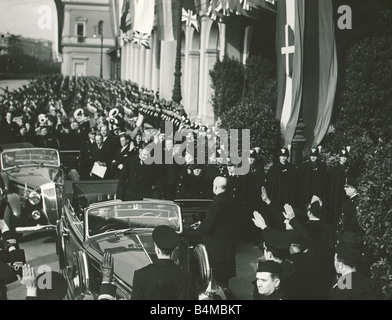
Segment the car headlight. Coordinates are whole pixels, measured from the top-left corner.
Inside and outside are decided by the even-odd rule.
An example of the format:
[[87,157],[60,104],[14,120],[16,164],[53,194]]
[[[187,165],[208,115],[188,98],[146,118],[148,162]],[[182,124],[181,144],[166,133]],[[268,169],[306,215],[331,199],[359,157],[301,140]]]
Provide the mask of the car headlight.
[[37,205],[41,200],[41,197],[39,193],[35,191],[31,191],[28,196],[28,198],[29,202],[33,205]]

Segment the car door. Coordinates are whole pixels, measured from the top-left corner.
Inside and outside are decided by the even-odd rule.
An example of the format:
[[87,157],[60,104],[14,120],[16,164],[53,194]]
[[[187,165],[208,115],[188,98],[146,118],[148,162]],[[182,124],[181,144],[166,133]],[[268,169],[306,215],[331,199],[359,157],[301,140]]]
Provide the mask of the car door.
[[58,226],[59,238],[61,253],[63,257],[64,266],[59,266],[64,268],[71,267],[72,262],[74,259],[74,253],[83,250],[84,232],[84,221],[81,221],[77,214],[75,212],[69,200],[67,200],[66,204],[63,208],[63,214]]

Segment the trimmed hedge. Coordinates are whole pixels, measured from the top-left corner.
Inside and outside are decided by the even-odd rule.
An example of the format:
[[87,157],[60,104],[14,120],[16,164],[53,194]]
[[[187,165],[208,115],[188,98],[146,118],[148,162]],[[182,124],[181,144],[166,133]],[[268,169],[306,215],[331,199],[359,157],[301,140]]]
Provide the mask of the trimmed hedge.
[[364,170],[361,176],[360,192],[361,196],[358,211],[358,220],[360,224],[366,232],[365,239],[365,246],[368,252],[372,252],[372,256],[374,262],[372,266],[372,277],[378,281],[382,288],[386,298],[392,298],[392,156],[392,142],[386,143],[381,141],[376,148],[365,156],[365,165]]
[[241,63],[235,59],[225,56],[222,61],[218,60],[214,66],[214,68],[209,72],[212,82],[211,86],[214,91],[212,98],[212,102],[214,113],[217,118],[221,116],[222,113],[228,110],[238,103],[242,99],[244,84],[244,69]]
[[274,110],[269,106],[264,104],[253,102],[249,102],[245,103],[240,103],[230,109],[221,116],[222,123],[221,127],[227,129],[250,129],[250,147],[260,147],[260,153],[266,165],[271,163],[279,147],[280,139],[280,127],[279,123],[276,119]]
[[365,39],[352,47],[348,52],[342,81],[335,101],[336,115],[334,126],[334,132],[327,135],[323,142],[329,162],[333,162],[336,155],[343,146],[351,146],[349,161],[359,179],[360,203],[358,209],[358,221],[366,231],[365,242],[366,251],[372,253],[372,277],[379,282],[383,289],[386,298],[392,298],[392,168],[392,85],[392,36],[384,35]]
[[[221,120],[221,127],[227,130],[234,129],[250,129],[251,140],[250,147],[260,147],[262,156],[266,165],[270,163],[274,157],[276,151],[280,146],[280,128],[279,123],[276,119],[275,109],[277,89],[276,88],[276,80],[275,65],[265,57],[259,56],[253,56],[249,58],[245,67],[239,61],[225,57],[222,62],[217,62],[210,74],[214,76],[212,79],[215,90],[213,100],[215,103],[214,108],[218,110],[216,114]],[[227,79],[229,75],[237,74],[236,78],[232,77]],[[231,88],[236,85],[235,89]]]

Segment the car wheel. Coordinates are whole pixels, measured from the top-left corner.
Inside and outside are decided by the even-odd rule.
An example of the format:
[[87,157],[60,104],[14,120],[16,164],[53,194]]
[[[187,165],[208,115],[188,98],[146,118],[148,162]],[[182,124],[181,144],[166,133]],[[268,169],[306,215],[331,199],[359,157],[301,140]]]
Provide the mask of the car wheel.
[[199,244],[194,247],[191,258],[191,272],[193,272],[196,278],[197,287],[201,287],[206,285],[209,281],[211,277],[211,270],[206,249],[203,244]]

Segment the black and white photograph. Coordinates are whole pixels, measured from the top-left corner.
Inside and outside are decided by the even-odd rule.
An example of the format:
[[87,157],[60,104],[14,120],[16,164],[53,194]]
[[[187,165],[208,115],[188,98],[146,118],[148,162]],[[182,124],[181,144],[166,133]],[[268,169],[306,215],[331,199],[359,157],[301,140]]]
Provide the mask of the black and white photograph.
[[236,318],[257,312],[258,300],[314,301],[371,300],[392,300],[392,1],[383,0],[0,0],[0,300],[53,300],[61,301],[138,300],[142,318],[165,316],[178,318],[228,314]]

